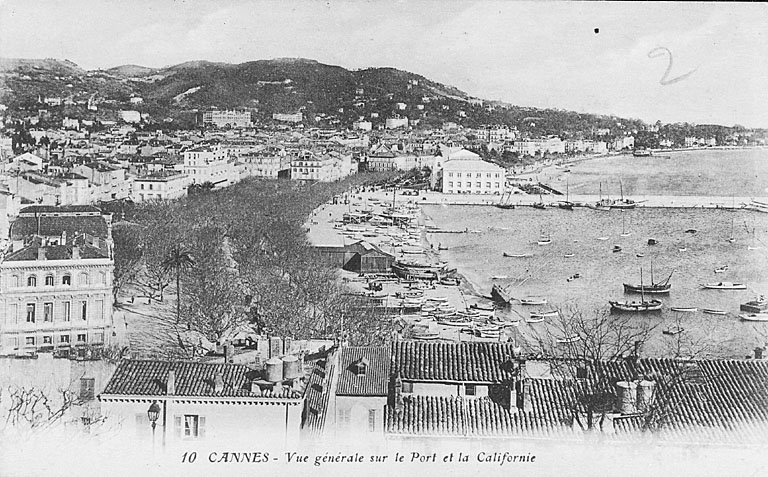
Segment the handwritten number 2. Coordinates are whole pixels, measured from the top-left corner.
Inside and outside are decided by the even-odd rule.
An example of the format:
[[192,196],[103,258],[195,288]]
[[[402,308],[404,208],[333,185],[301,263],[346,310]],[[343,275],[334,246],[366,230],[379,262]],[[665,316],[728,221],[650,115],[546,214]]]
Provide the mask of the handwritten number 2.
[[695,72],[698,68],[692,70],[687,73],[675,78],[669,79],[669,74],[673,65],[673,56],[671,51],[665,47],[657,47],[648,53],[648,58],[653,58],[663,56],[667,54],[669,58],[669,63],[660,81],[660,85],[668,85],[676,83],[686,78]]

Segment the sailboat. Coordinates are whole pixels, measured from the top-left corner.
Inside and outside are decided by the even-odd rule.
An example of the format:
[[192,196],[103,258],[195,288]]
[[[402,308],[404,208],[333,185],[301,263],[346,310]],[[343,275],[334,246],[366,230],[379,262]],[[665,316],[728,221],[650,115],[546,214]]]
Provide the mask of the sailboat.
[[561,201],[558,203],[558,207],[562,209],[569,210],[573,210],[574,204],[573,202],[569,201],[569,188],[568,181],[566,181],[566,199],[565,201]]
[[642,267],[640,271],[641,275],[640,293],[641,291],[641,301],[609,301],[612,311],[644,312],[660,310],[663,304],[661,300],[653,299],[646,302],[644,295],[644,288],[642,277]]
[[602,194],[602,184],[600,181],[599,186],[599,192],[600,196],[598,201],[593,208],[597,210],[610,210],[610,207],[611,203],[610,199],[603,199]]
[[541,193],[539,193],[540,199],[541,200],[537,203],[533,203],[532,205],[534,208],[541,209],[545,209],[546,207],[545,203],[543,202],[543,198]]
[[514,209],[515,205],[511,203],[512,195],[512,191],[506,191],[502,196],[497,204],[495,204],[497,208],[506,209]]
[[542,232],[537,242],[538,245],[547,245],[552,243],[551,235],[548,232],[546,235]]
[[671,272],[667,279],[659,283],[655,283],[653,277],[653,267],[651,263],[651,285],[642,285],[642,278],[640,285],[624,283],[624,291],[627,292],[641,293],[658,294],[665,294],[670,292],[671,286],[670,279],[675,270]]
[[727,242],[731,243],[735,243],[736,241],[734,231],[734,218],[732,218],[732,223],[730,236],[727,240]]
[[631,233],[626,231],[625,222],[625,218],[622,214],[622,232],[620,236],[623,237],[627,237],[631,235]]
[[622,209],[635,208],[637,204],[634,200],[629,199],[625,199],[623,195],[623,185],[620,180],[621,198],[622,199],[612,202],[610,205],[611,208],[618,208]]

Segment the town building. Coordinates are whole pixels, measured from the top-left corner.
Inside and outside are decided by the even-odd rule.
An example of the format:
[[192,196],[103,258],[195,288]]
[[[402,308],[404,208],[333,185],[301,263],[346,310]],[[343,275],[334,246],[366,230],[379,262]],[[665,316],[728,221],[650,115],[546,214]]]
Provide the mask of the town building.
[[11,192],[31,202],[47,205],[85,205],[91,202],[88,179],[75,173],[46,174],[34,171],[27,171],[18,175],[8,183]]
[[352,156],[331,151],[320,153],[307,150],[303,150],[293,157],[291,161],[291,179],[296,180],[314,182],[314,181],[329,182],[337,180],[346,177],[352,173]]
[[112,284],[114,267],[111,231],[111,216],[103,216],[98,208],[90,206],[32,206],[22,209],[10,229],[11,247],[0,264],[0,354],[15,354],[45,349],[69,352],[77,348],[90,345],[101,346],[109,343],[112,329]]
[[203,120],[204,124],[212,124],[220,128],[230,127],[235,128],[245,128],[253,126],[251,111],[223,110],[224,111],[215,110],[211,111],[203,112]]
[[119,114],[121,120],[127,123],[137,123],[141,122],[141,115],[138,111],[132,110],[121,110]]
[[441,155],[435,158],[432,173],[433,188],[445,193],[494,194],[500,194],[505,190],[506,172],[504,168],[495,164],[484,161],[477,154],[462,148],[450,148],[443,146],[441,150]]
[[291,157],[287,155],[285,149],[270,147],[257,152],[245,153],[238,158],[245,165],[245,175],[248,176],[272,179],[283,178],[290,178],[291,162]]
[[293,114],[287,113],[273,113],[272,118],[274,120],[282,122],[287,122],[298,123],[303,121],[303,113],[299,112]]
[[186,196],[190,185],[191,181],[188,175],[172,171],[159,171],[153,173],[135,178],[132,184],[131,199],[135,202],[142,202],[154,200],[171,200]]
[[234,165],[234,161],[230,159],[225,148],[217,144],[206,144],[194,147],[184,151],[184,161],[183,172],[188,176],[193,184],[201,184],[209,182],[217,188],[225,187],[237,181],[238,176]]
[[89,195],[92,202],[115,200],[129,198],[131,189],[131,183],[126,177],[126,172],[123,168],[101,162],[92,163],[77,165],[71,170],[75,173],[86,178],[89,181],[90,191]]

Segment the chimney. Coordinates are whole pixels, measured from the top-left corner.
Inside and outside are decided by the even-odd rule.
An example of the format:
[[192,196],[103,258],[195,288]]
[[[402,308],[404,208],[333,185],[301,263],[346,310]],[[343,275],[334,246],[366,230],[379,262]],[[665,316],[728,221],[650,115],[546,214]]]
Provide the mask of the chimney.
[[80,258],[80,252],[78,247],[77,246],[73,246],[72,249],[72,259],[75,260],[79,260]]
[[756,347],[754,350],[754,358],[760,360],[758,359],[763,359],[764,348],[760,347]]
[[221,372],[217,372],[214,379],[214,390],[217,394],[218,393],[222,392],[224,388],[223,375]]
[[230,343],[226,343],[224,346],[224,362],[227,363],[232,363],[235,354],[234,351],[234,346]]
[[47,259],[46,254],[46,249],[44,246],[40,246],[37,250],[37,260],[45,260]]
[[642,380],[638,383],[636,404],[638,412],[647,412],[651,407],[653,402],[655,389],[655,381]]
[[394,388],[394,404],[395,410],[397,414],[401,414],[403,411],[403,406],[402,385],[402,381],[399,373],[395,379]]
[[175,371],[173,370],[169,370],[168,372],[166,390],[166,394],[169,395],[175,395]]
[[525,413],[529,413],[533,411],[532,401],[530,393],[530,385],[527,384],[525,380],[521,378],[517,383],[517,388],[516,392],[517,396],[517,405],[518,409]]
[[619,412],[622,414],[632,414],[636,412],[636,402],[637,384],[629,381],[621,381],[616,383],[617,404]]

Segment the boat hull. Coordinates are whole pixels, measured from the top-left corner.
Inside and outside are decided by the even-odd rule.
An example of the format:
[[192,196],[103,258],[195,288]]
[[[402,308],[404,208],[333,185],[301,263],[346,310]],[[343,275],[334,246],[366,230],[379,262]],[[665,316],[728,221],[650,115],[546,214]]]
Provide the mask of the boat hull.
[[633,293],[658,294],[667,294],[670,292],[671,286],[670,284],[664,285],[651,285],[647,286],[643,285],[638,285],[623,283],[625,293],[626,292]]
[[661,310],[663,303],[659,300],[649,300],[651,301],[635,302],[624,302],[610,301],[611,309],[615,311],[626,312],[644,312],[657,311]]
[[739,316],[743,321],[764,322],[768,322],[768,313],[760,313],[758,314],[740,314]]

